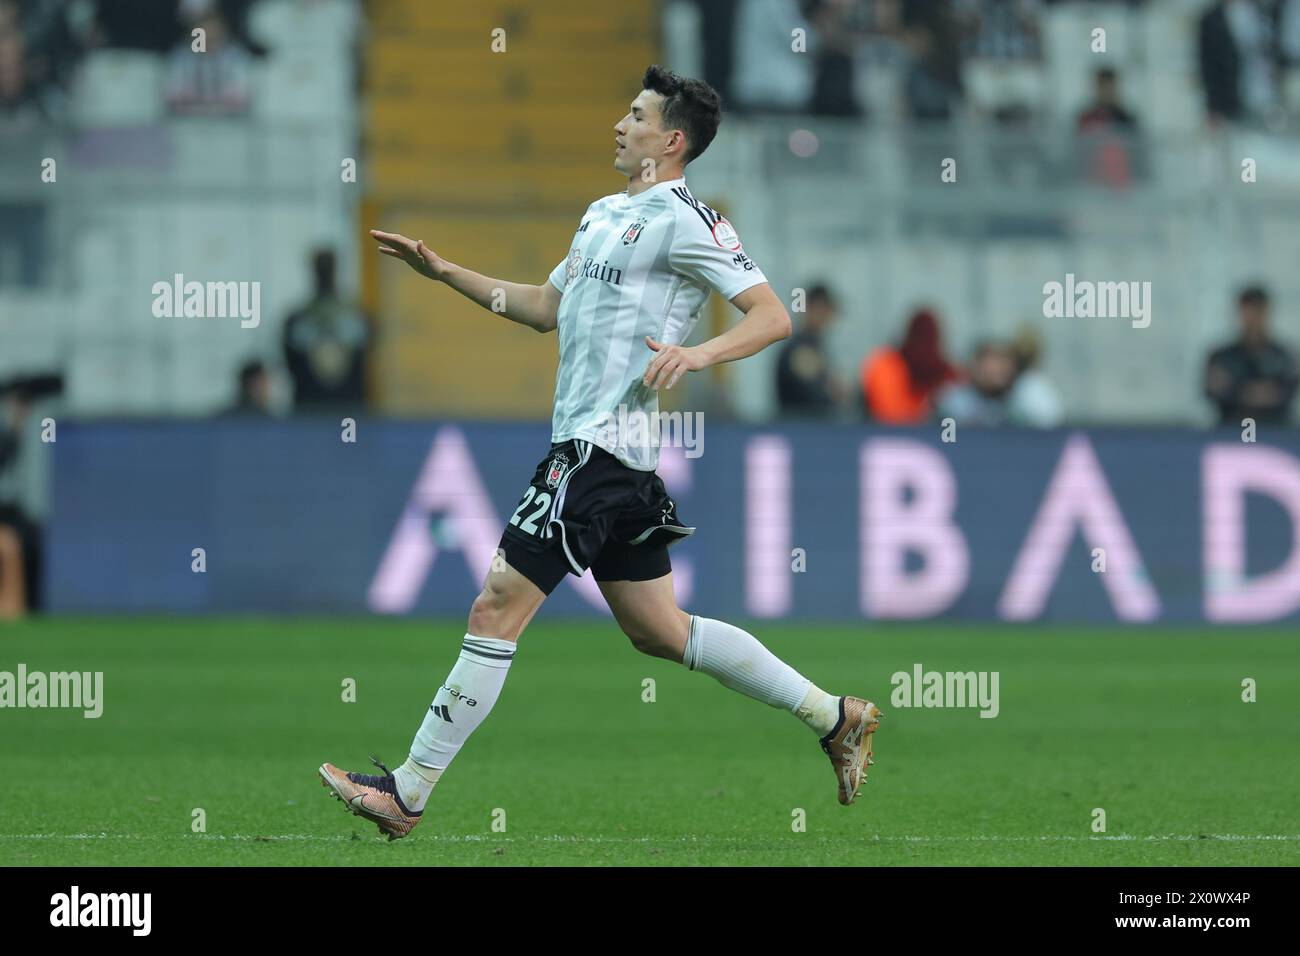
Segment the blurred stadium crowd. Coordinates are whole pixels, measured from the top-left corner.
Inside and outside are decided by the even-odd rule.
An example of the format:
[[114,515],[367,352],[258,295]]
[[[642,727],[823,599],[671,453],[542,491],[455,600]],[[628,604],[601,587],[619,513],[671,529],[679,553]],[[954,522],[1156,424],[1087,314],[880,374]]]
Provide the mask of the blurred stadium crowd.
[[[1078,0],[704,0],[700,4],[708,53],[706,77],[737,110],[759,112],[782,111],[863,118],[871,112],[860,95],[855,74],[877,63],[888,64],[899,72],[903,116],[920,121],[951,121],[964,106],[976,103],[1004,124],[1026,121],[1040,105],[1038,92],[1020,76],[995,83],[967,71],[972,63],[1042,64],[1046,55],[1043,16],[1049,8],[1069,6],[1086,14],[1087,8],[1182,7],[1196,14],[1196,59],[1206,115],[1213,121],[1275,123],[1300,115],[1300,3],[1295,0],[1221,0],[1181,3],[1141,0],[1089,4]],[[1116,104],[1116,71],[1099,68],[1097,100],[1078,114],[1081,131],[1099,122],[1132,127],[1133,115]],[[813,39],[809,58],[781,57],[791,24],[801,24]]]
[[[1120,4],[1059,3],[1052,0],[723,0],[699,3],[704,74],[736,111],[755,117],[787,115],[850,118],[861,123],[900,121],[902,128],[920,132],[911,152],[927,169],[956,146],[943,131],[974,115],[1009,133],[1051,119],[1052,105],[1043,91],[1053,86],[1044,15],[1053,7],[1067,7],[1087,24],[1090,8],[1114,11]],[[945,416],[968,424],[1052,427],[1076,418],[1042,367],[1043,335],[1033,323],[1024,323],[1010,336],[974,340],[964,361],[953,360],[944,345],[942,316],[931,305],[912,308],[895,340],[871,347],[852,376],[835,373],[826,334],[842,311],[841,297],[819,281],[808,292],[808,313],[781,355],[775,378],[780,412],[803,417],[859,417],[887,424],[918,424]],[[1198,120],[1209,132],[1224,127],[1293,130],[1300,115],[1300,0],[1222,0],[1194,3],[1125,0],[1133,19],[1146,7],[1181,10],[1195,49],[1196,84],[1181,91],[1185,101],[1197,99]],[[1218,423],[1239,423],[1243,417],[1274,423],[1288,421],[1298,379],[1293,343],[1279,341],[1270,329],[1271,295],[1265,285],[1253,282],[1238,287],[1236,335],[1204,354],[1204,395]],[[1091,90],[1069,119],[1074,178],[1104,189],[1124,191],[1152,174],[1142,135],[1141,106],[1132,109],[1121,92],[1121,71],[1110,58],[1091,69]],[[792,23],[808,31],[810,57],[781,56]],[[864,73],[890,76],[886,96],[874,96]],[[1142,96],[1148,111],[1167,105]]]
[[[910,168],[929,172],[939,158],[960,152],[952,129],[977,116],[1007,169],[1025,155],[1017,131],[1038,128],[1073,97],[1069,155],[1078,180],[1120,192],[1157,173],[1144,141],[1145,113],[1186,113],[1152,90],[1152,75],[1163,66],[1146,41],[1125,40],[1127,56],[1102,57],[1088,69],[1090,89],[1073,91],[1052,63],[1049,14],[1060,8],[1085,27],[1094,9],[1140,16],[1147,7],[1178,15],[1189,26],[1199,89],[1178,89],[1184,100],[1198,99],[1201,125],[1287,130],[1300,114],[1300,0],[1219,0],[1212,2],[1057,3],[1035,0],[679,0],[652,6],[664,21],[664,44],[686,60],[694,42],[700,71],[720,92],[735,120],[796,126],[827,118],[892,131]],[[357,32],[367,7],[336,0],[0,0],[0,127],[7,143],[27,130],[94,126],[79,100],[112,95],[97,87],[119,75],[89,63],[115,50],[154,56],[164,111],[159,121],[197,116],[247,122],[258,133],[256,64],[285,57],[272,28],[252,28],[257,12],[275,8],[294,26],[315,18]],[[945,319],[943,305],[913,301],[890,313],[874,303],[867,319],[857,293],[836,290],[832,281],[809,301],[858,331],[851,347],[835,346],[838,374],[820,344],[831,319],[810,314],[766,381],[780,384],[770,400],[709,403],[744,415],[858,410],[880,422],[916,422],[933,412],[985,423],[1053,424],[1098,418],[1096,410],[1053,390],[1043,360],[1058,344],[1022,318],[998,335],[962,316]],[[338,288],[355,286],[357,250],[347,241],[339,261],[326,240],[282,252],[283,265],[311,276],[311,287],[272,318],[277,339],[205,367],[205,378],[224,366],[221,385],[208,384],[193,402],[118,401],[88,385],[78,406],[104,412],[305,408],[333,397],[352,404],[376,393],[370,349],[391,315],[360,309]],[[1297,378],[1293,353],[1266,328],[1270,297],[1263,288],[1252,300],[1262,317],[1229,354],[1219,342],[1204,387],[1217,421],[1246,409],[1271,420],[1285,418]],[[44,203],[0,195],[0,290],[73,284],[91,277],[61,276],[41,250],[59,239]],[[1126,61],[1142,61],[1143,95],[1130,104],[1121,89]],[[823,162],[847,127],[833,123],[822,142],[808,133]],[[754,220],[751,197],[727,196],[743,226]],[[960,361],[944,349],[944,325],[956,322]],[[906,209],[906,232],[922,229],[929,212]],[[1228,295],[1221,296],[1216,338],[1226,338]],[[1231,294],[1245,286],[1268,286],[1267,276],[1239,277]],[[751,246],[772,247],[769,236],[742,228]],[[366,91],[353,82],[351,113],[363,110]],[[360,42],[349,36],[328,51],[351,50],[360,59]],[[194,55],[194,29],[205,33],[204,56]],[[1023,235],[1055,238],[1040,221]],[[1284,289],[1277,305],[1290,317],[1295,307]],[[349,76],[361,66],[350,61],[335,68]],[[734,388],[757,390],[744,378]],[[939,215],[940,231],[954,225]]]
[[[836,298],[827,286],[820,282],[807,291],[808,308],[792,337],[782,347],[777,365],[776,385],[779,407],[784,417],[829,420],[858,417],[886,425],[920,425],[937,420],[977,426],[1058,427],[1066,422],[1066,408],[1058,390],[1040,368],[1041,335],[1028,325],[1011,340],[980,340],[965,363],[951,360],[945,347],[940,319],[932,309],[922,307],[911,314],[897,341],[874,348],[862,362],[857,382],[845,382],[832,368],[826,335],[840,312]],[[1259,424],[1287,424],[1299,381],[1295,352],[1275,338],[1270,329],[1270,294],[1262,285],[1242,288],[1237,301],[1238,336],[1213,350],[1206,358],[1204,390],[1219,425],[1240,426],[1247,417]]]
[[[446,163],[498,171],[467,147],[463,156],[415,146],[425,132],[503,141],[523,160],[513,180],[456,210],[484,234],[476,250],[509,245],[539,282],[558,256],[580,206],[519,194],[549,149],[557,168],[594,167],[573,193],[593,197],[617,189],[599,154],[609,130],[574,113],[593,84],[610,129],[645,64],[628,62],[625,75],[594,76],[580,64],[538,60],[529,26],[582,15],[585,39],[607,29],[611,57],[626,49],[706,79],[721,92],[729,120],[691,181],[696,193],[729,214],[781,296],[805,290],[790,341],[738,369],[692,382],[685,403],[734,417],[1037,426],[1100,422],[1289,422],[1296,389],[1295,197],[1300,196],[1300,0],[1159,0],[1101,3],[1028,0],[636,0],[595,12],[574,1],[441,6],[390,0],[0,0],[0,564],[27,566],[26,603],[35,603],[44,474],[38,447],[45,408],[77,416],[262,415],[349,410],[448,417],[503,414],[500,381],[454,390],[455,404],[394,392],[394,361],[427,378],[465,370],[403,336],[452,307],[430,295],[365,281],[360,235],[390,207],[339,189],[338,157],[374,159],[385,141],[416,169],[401,196],[442,188]],[[1157,280],[1164,316],[1143,336],[1041,321],[1041,282],[1074,270],[1130,279],[1126,266]],[[423,42],[467,45],[497,13],[524,53],[487,99],[438,99],[392,65]],[[250,333],[151,320],[145,289],[199,259],[221,278],[265,280],[264,321]],[[1244,154],[1269,163],[1272,184],[1257,197],[1225,187]],[[549,410],[545,387],[529,383],[505,414],[541,420]],[[536,368],[536,344],[485,345],[509,369]],[[49,155],[78,171],[50,190],[37,177]],[[964,191],[941,193],[945,158],[959,157]],[[18,603],[12,573],[0,593],[0,616]],[[514,124],[516,113],[541,100],[551,112]],[[536,131],[551,126],[573,154],[558,152]],[[361,173],[362,190],[383,191],[385,173]],[[408,108],[426,111],[428,131],[410,129]],[[579,141],[564,119],[591,133]]]
[[[115,49],[148,51],[166,59],[166,99],[173,110],[240,111],[248,107],[250,95],[250,60],[267,52],[247,34],[247,12],[256,0],[126,0],[4,0],[0,5],[0,106],[8,123],[50,121],[67,116],[76,69],[85,56],[94,50]],[[204,29],[207,58],[191,56],[191,29]]]

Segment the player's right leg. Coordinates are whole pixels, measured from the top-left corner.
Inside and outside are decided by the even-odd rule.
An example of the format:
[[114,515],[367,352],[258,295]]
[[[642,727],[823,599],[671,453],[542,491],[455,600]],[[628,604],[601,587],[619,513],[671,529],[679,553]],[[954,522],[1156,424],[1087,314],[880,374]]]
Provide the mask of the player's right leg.
[[391,773],[377,761],[383,776],[344,771],[326,762],[320,769],[321,782],[356,815],[376,823],[392,840],[406,835],[418,822],[435,783],[473,731],[482,723],[500,695],[520,635],[547,595],[531,580],[506,562],[496,561],[472,606],[459,657],[437,693],[418,730],[405,763]]

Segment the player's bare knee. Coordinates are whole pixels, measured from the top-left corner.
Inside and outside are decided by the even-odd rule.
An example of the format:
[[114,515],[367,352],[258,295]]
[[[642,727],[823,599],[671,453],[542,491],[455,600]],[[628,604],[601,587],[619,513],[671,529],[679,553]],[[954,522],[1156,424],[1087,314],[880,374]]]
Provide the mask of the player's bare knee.
[[673,659],[673,643],[667,630],[660,626],[651,626],[638,623],[623,623],[621,628],[636,650],[653,657]]
[[652,635],[646,631],[620,622],[621,629],[636,650],[640,652],[649,654],[654,643]]
[[518,627],[517,622],[512,619],[519,616],[511,607],[510,594],[488,581],[471,606],[468,623],[468,632],[476,636],[493,637],[510,640],[516,639]]

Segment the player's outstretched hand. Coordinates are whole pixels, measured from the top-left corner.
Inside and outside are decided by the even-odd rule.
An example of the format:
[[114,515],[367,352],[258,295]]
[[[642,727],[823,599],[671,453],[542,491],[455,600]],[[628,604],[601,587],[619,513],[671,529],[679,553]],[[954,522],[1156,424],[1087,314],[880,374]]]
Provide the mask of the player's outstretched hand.
[[370,234],[379,244],[379,252],[397,258],[405,262],[422,275],[435,280],[442,280],[445,276],[447,264],[432,250],[425,246],[421,240],[412,240],[399,234],[389,233],[371,229]]
[[646,336],[645,341],[648,347],[657,353],[647,369],[642,383],[656,390],[662,388],[671,389],[686,371],[695,371],[704,368],[706,364],[697,348],[663,344],[653,340],[650,336]]

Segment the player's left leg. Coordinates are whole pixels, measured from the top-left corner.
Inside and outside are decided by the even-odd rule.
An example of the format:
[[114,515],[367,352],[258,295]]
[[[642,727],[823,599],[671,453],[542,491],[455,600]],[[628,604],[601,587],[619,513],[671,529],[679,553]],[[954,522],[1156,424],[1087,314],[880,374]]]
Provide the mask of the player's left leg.
[[649,655],[683,663],[690,669],[708,674],[728,688],[775,707],[788,710],[816,732],[836,771],[841,804],[853,802],[871,761],[871,740],[881,713],[870,701],[852,697],[839,697],[826,693],[767,649],[753,635],[728,623],[683,612],[676,603],[670,570],[655,577],[646,576],[669,562],[665,547],[623,548],[616,546],[605,551],[592,570],[619,625],[637,649]]
[[355,814],[373,822],[392,839],[404,837],[420,822],[426,802],[440,777],[471,734],[483,723],[502,691],[520,636],[550,591],[567,571],[560,559],[549,566],[535,559],[524,571],[506,563],[495,562],[469,612],[468,629],[455,662],[420,724],[406,762],[391,771],[372,756],[383,775],[349,772],[326,762],[318,772],[323,785]]

